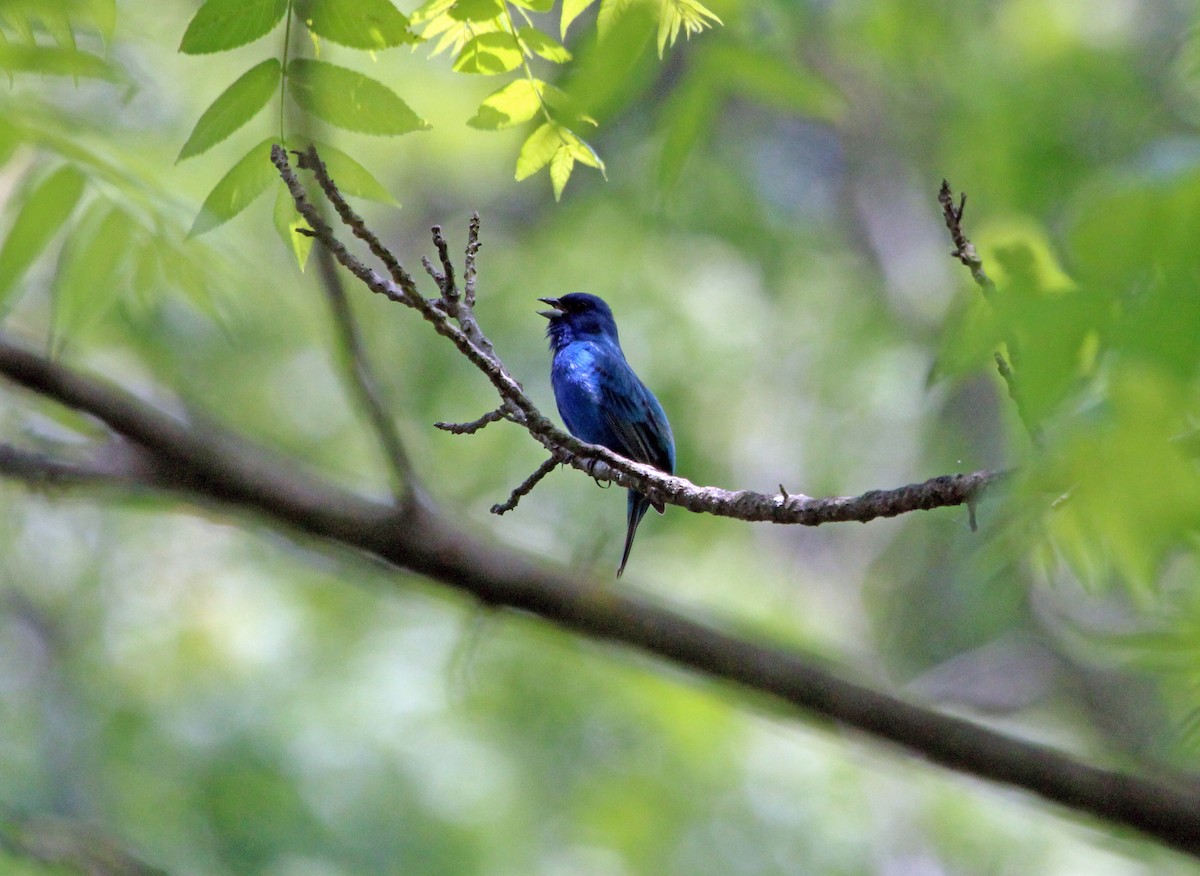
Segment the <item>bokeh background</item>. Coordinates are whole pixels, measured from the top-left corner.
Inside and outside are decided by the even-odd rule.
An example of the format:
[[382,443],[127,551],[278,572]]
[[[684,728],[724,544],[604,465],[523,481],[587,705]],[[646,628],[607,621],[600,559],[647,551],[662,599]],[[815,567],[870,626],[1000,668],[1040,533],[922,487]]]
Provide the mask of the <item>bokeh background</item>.
[[[651,31],[619,67],[594,48],[594,9],[572,29],[564,84],[589,93],[607,177],[579,167],[557,204],[546,176],[512,179],[523,131],[481,132],[464,124],[498,80],[457,74],[422,46],[366,54],[322,42],[319,56],[388,82],[433,128],[395,139],[319,131],[374,172],[403,206],[361,205],[369,221],[413,268],[439,222],[460,253],[472,210],[483,216],[478,315],[502,358],[546,412],[554,411],[537,297],[589,290],[612,303],[629,359],[666,406],[678,441],[679,473],[698,483],[820,496],[892,487],[944,473],[1013,466],[1024,474],[979,506],[976,533],[962,508],[810,530],[745,524],[672,510],[646,520],[621,584],[742,634],[810,650],[876,682],[1102,764],[1196,774],[1200,620],[1194,548],[1198,493],[1192,459],[1180,449],[1197,403],[1200,64],[1195,4],[1181,0],[846,0],[711,0],[723,23],[657,56]],[[341,876],[364,874],[1113,874],[1200,874],[1196,863],[1006,789],[968,780],[620,649],[581,640],[522,616],[486,614],[446,590],[240,518],[148,497],[43,493],[3,483],[0,498],[0,839],[46,816],[83,824],[170,873]],[[389,481],[370,429],[342,385],[328,313],[312,267],[302,274],[272,225],[273,191],[231,222],[189,242],[183,236],[206,193],[247,148],[277,130],[278,105],[203,157],[174,161],[197,116],[244,69],[281,51],[283,30],[233,52],[194,58],[176,52],[196,2],[122,0],[110,44],[78,36],[122,72],[115,82],[16,73],[0,93],[6,159],[0,178],[7,230],[31,185],[65,163],[86,175],[88,197],[136,205],[157,223],[141,249],[116,250],[105,282],[71,267],[71,221],[5,299],[5,329],[176,410],[199,412],[332,479],[383,498]],[[477,535],[605,579],[619,558],[626,497],[567,470],[554,473],[503,519],[488,513],[543,457],[526,433],[503,423],[466,438],[433,430],[433,421],[472,419],[495,405],[486,382],[408,312],[355,288],[351,299],[400,431],[434,498]],[[0,429],[15,444],[84,450],[92,425],[14,390],[0,393]],[[1012,305],[991,313],[951,250],[935,197],[943,176],[969,196],[965,225]],[[1019,373],[1045,434],[1035,446],[992,366],[996,340],[1020,335]],[[2,872],[58,873],[8,846]],[[289,127],[315,125],[289,105]]]

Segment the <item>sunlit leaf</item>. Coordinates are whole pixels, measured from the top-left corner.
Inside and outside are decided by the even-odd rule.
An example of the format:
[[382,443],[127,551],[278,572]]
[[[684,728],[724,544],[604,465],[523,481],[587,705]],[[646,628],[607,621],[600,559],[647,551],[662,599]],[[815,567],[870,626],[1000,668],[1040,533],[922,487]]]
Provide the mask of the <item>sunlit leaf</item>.
[[288,7],[288,0],[206,0],[190,21],[180,44],[179,51],[188,54],[204,54],[228,50],[250,43],[269,33],[281,21]]
[[306,59],[297,59],[290,62],[288,68],[288,85],[290,93],[299,105],[330,124],[349,130],[376,135],[392,136],[430,128],[429,124],[418,116],[396,93],[380,82],[355,71],[322,61]]
[[570,60],[572,55],[562,44],[535,28],[531,27],[523,27],[518,31],[517,35],[521,43],[528,49],[544,59],[557,63],[564,63]]
[[516,166],[516,180],[523,180],[546,166],[551,160],[561,142],[560,126],[547,122],[535,129],[526,139],[521,147]]
[[644,14],[654,0],[600,0],[600,5],[597,15],[597,31],[602,40],[608,38],[621,20],[634,10]]
[[714,24],[722,24],[721,19],[696,0],[661,0],[659,15],[659,24],[657,37],[659,57],[662,57],[666,47],[675,43],[681,30],[685,33],[686,38],[699,33]]
[[457,72],[493,75],[511,71],[521,64],[522,57],[515,35],[505,32],[496,32],[479,35],[465,45],[452,67]]
[[205,200],[189,232],[188,237],[200,235],[228,221],[242,211],[268,188],[272,181],[278,178],[275,168],[270,159],[270,150],[273,140],[268,138],[255,146],[218,182]]
[[427,0],[427,2],[421,5],[410,14],[409,19],[412,24],[424,24],[445,13],[454,6],[455,0]]
[[502,0],[457,0],[447,13],[456,20],[468,22],[481,22],[503,17],[504,9]]
[[355,48],[372,50],[419,42],[420,38],[409,28],[409,20],[388,0],[296,0],[295,9],[301,19],[312,32],[333,42]]
[[564,126],[554,123],[545,123],[533,131],[523,145],[518,158],[516,170],[516,180],[523,180],[549,164],[556,200],[560,197],[577,161],[604,171],[603,163],[591,148],[575,134]]
[[63,165],[34,186],[25,197],[0,251],[0,306],[9,300],[17,283],[55,235],[60,231],[74,210],[83,192],[85,177],[74,165]]
[[555,0],[510,0],[514,5],[534,12],[543,13],[548,12],[553,8]]
[[512,127],[531,120],[541,108],[540,91],[548,86],[542,80],[521,78],[513,81],[489,95],[481,104],[475,115],[466,124],[479,129],[494,130]]
[[203,113],[180,152],[177,161],[202,153],[225,139],[253,118],[266,104],[278,86],[282,70],[278,60],[271,58],[250,69],[224,91]]
[[574,168],[575,158],[569,149],[560,146],[555,152],[550,162],[550,173],[555,200],[559,200]]
[[565,38],[570,25],[589,7],[597,0],[563,0],[561,14],[560,35]]

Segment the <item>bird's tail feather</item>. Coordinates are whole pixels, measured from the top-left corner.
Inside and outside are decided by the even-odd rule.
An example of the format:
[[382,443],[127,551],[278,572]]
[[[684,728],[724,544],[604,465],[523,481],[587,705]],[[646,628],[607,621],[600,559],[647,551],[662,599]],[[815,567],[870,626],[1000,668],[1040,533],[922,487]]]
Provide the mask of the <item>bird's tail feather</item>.
[[628,490],[628,517],[627,532],[622,559],[617,572],[617,578],[621,577],[629,557],[637,528],[649,507],[651,502],[643,495],[633,490]]

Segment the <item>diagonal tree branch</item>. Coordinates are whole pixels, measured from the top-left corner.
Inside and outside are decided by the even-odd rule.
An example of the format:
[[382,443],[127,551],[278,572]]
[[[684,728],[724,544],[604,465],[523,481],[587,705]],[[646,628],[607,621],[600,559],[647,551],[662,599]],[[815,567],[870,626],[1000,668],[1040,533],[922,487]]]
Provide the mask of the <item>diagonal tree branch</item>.
[[1181,779],[1151,779],[1090,765],[1068,754],[1009,736],[869,687],[833,671],[817,658],[737,637],[653,603],[627,589],[612,590],[536,564],[521,555],[479,541],[424,501],[399,510],[364,499],[294,468],[286,468],[266,452],[216,428],[191,426],[106,382],[80,374],[0,335],[0,377],[87,414],[136,444],[153,463],[139,483],[239,514],[254,513],[287,530],[336,544],[430,578],[488,604],[530,613],[585,635],[632,646],[715,679],[724,680],[798,708],[814,719],[848,727],[945,767],[1026,790],[1081,813],[1136,830],[1169,846],[1200,858],[1200,793]]
[[[374,292],[416,310],[486,376],[500,395],[503,414],[527,429],[556,459],[596,478],[639,490],[652,499],[690,510],[749,521],[809,525],[848,521],[865,521],[915,511],[973,503],[1001,475],[988,471],[940,477],[890,491],[873,491],[862,496],[816,499],[800,494],[764,494],[748,490],[732,491],[696,485],[684,478],[667,475],[650,466],[632,462],[603,447],[586,444],[559,429],[539,411],[494,352],[494,346],[482,332],[467,301],[456,290],[446,294],[453,284],[451,272],[432,270],[443,297],[429,301],[420,295],[415,281],[354,212],[327,175],[314,147],[301,155],[301,167],[313,169],[324,194],[333,202],[336,211],[356,236],[368,242],[369,249],[387,268],[392,280],[386,280],[350,253],[308,198],[281,146],[274,146],[271,157],[315,236],[338,261]],[[478,245],[478,217],[473,217],[467,251],[473,268]],[[434,227],[434,240],[440,254],[448,251],[440,227]]]

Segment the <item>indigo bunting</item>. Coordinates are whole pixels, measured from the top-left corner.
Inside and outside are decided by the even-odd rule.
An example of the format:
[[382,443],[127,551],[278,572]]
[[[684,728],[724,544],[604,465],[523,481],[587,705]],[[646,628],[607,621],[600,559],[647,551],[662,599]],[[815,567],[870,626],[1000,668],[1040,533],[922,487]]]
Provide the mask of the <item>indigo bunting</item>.
[[[619,342],[617,327],[610,307],[601,299],[588,293],[571,293],[558,298],[539,298],[553,309],[538,312],[549,320],[547,335],[553,356],[551,380],[558,410],[569,432],[582,441],[602,446],[633,461],[648,464],[668,473],[674,473],[675,455],[673,435],[662,405],[628,365]],[[627,501],[628,517],[625,545],[617,577],[623,573],[638,525],[652,503],[660,514],[665,507],[630,488]]]

